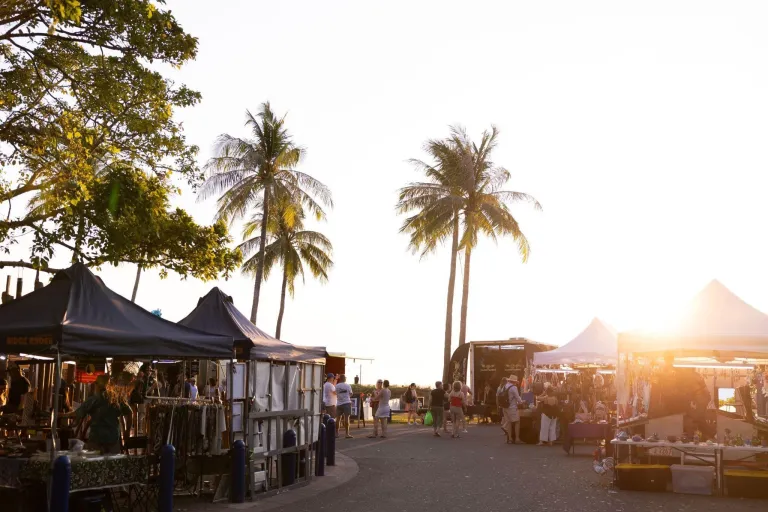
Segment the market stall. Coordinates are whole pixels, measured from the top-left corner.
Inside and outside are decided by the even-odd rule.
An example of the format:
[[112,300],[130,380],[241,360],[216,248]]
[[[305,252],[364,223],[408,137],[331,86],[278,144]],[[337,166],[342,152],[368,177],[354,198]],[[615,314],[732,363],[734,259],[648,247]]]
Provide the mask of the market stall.
[[[768,426],[764,406],[764,374],[768,360],[768,316],[747,304],[716,280],[712,281],[680,313],[669,320],[665,328],[621,333],[618,338],[619,356],[617,371],[618,437],[613,442],[618,463],[616,477],[619,484],[627,487],[629,482],[647,482],[651,473],[654,481],[689,468],[669,467],[669,462],[691,460],[691,452],[708,451],[707,457],[696,456],[708,463],[716,476],[716,489],[728,491],[729,495],[744,494],[739,490],[746,479],[764,488],[768,478],[768,447],[762,447],[768,437]],[[734,405],[730,411],[724,409],[720,392],[723,388],[731,392]],[[646,460],[653,468],[629,463]]]
[[[79,263],[54,275],[50,284],[0,307],[0,353],[51,357],[56,390],[60,388],[62,356],[69,360],[103,358],[122,358],[132,360],[152,360],[160,358],[231,358],[234,354],[232,337],[208,334],[178,325],[153,315],[111,290],[83,264]],[[133,484],[138,478],[146,482],[146,472],[139,478],[135,469],[149,466],[145,455],[129,457],[122,454],[106,457],[96,453],[70,453],[58,446],[57,422],[59,393],[54,393],[52,419],[48,427],[51,433],[41,442],[30,442],[31,431],[22,432],[13,425],[13,418],[4,418],[3,430],[12,434],[3,440],[0,473],[19,476],[6,478],[7,487],[30,484],[50,476],[51,464],[57,453],[71,455],[73,491]],[[42,450],[49,452],[43,456],[37,453]]]
[[609,414],[615,391],[613,383],[613,375],[618,356],[616,331],[598,318],[594,318],[590,324],[572,340],[560,347],[550,351],[534,353],[534,360],[533,391],[538,395],[542,393],[543,384],[548,382],[556,390],[561,406],[559,417],[565,424],[561,432],[564,450],[569,454],[574,450],[575,440],[581,439],[602,442],[610,441],[613,435],[609,422]]
[[251,413],[257,413],[308,410],[309,416],[297,415],[296,433],[299,446],[316,439],[319,428],[326,350],[322,347],[309,347],[293,345],[270,336],[248,320],[235,306],[232,299],[218,288],[214,288],[200,299],[196,308],[178,323],[210,333],[223,334],[233,337],[239,360],[232,385],[226,385],[236,409],[233,430],[249,444],[255,442],[259,446],[247,446],[251,450],[269,452],[276,449],[282,442],[283,432],[277,431],[283,417],[259,419],[259,432],[247,432],[252,422],[247,421]]

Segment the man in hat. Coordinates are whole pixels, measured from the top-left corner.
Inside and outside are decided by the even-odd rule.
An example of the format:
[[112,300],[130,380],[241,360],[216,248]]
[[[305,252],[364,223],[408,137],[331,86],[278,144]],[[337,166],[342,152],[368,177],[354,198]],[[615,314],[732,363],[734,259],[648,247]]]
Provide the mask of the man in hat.
[[519,380],[517,376],[513,374],[508,377],[508,381],[504,390],[508,393],[509,401],[509,406],[503,410],[506,427],[507,439],[507,443],[512,444],[516,444],[521,443],[520,438],[520,419],[518,409],[518,404],[523,403],[518,390]]
[[325,411],[330,417],[335,419],[337,415],[337,395],[334,383],[335,375],[332,373],[328,373],[327,376],[326,381],[323,387],[323,403]]

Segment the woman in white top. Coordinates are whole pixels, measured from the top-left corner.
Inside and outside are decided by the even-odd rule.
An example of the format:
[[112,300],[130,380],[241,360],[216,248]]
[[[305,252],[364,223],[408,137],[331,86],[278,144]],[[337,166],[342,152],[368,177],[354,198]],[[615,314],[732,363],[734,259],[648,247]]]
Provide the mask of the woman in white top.
[[389,403],[391,398],[391,391],[389,388],[390,384],[388,380],[383,380],[383,387],[379,394],[379,405],[374,419],[375,431],[376,429],[376,422],[381,421],[381,438],[386,438],[387,424],[390,414],[390,407]]

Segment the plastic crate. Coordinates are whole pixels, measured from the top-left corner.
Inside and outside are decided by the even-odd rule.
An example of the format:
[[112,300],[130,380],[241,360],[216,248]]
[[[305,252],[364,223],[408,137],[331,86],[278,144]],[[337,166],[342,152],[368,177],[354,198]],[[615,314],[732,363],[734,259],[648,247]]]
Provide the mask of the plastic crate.
[[725,470],[724,474],[728,497],[755,498],[768,498],[768,471],[734,470]]
[[670,467],[666,465],[630,464],[620,464],[616,466],[617,474],[617,484],[618,488],[624,490],[645,491],[662,492],[667,490],[667,485],[670,479]]
[[684,494],[711,495],[713,490],[715,468],[711,466],[681,465],[672,465],[670,467],[672,478],[672,484],[673,492]]

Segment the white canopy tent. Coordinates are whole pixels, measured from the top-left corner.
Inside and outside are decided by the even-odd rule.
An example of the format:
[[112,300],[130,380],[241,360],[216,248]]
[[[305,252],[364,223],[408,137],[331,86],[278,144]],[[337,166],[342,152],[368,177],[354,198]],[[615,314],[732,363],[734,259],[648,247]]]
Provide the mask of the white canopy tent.
[[680,357],[712,357],[721,360],[729,360],[737,358],[768,358],[768,316],[746,303],[717,280],[713,280],[693,298],[686,308],[663,329],[657,330],[640,330],[618,334],[618,348],[620,353],[651,354],[660,354],[671,352]]
[[573,340],[554,350],[543,352],[534,353],[534,365],[584,365],[615,366],[617,362],[617,334],[614,329],[595,317],[590,324],[577,336]]

